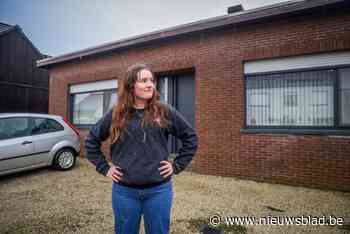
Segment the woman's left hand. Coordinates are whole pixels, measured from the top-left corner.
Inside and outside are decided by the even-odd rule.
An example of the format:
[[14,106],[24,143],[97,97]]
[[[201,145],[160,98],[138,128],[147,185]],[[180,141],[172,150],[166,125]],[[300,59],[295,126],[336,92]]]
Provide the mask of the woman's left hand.
[[163,161],[160,162],[160,163],[162,166],[158,168],[160,172],[160,176],[161,175],[165,178],[173,174],[173,170],[172,163],[168,161],[163,160]]

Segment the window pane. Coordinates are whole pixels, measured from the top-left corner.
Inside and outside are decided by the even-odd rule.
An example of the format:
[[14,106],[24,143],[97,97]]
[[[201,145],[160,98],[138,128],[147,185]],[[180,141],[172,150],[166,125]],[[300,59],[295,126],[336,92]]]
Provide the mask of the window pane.
[[32,135],[41,134],[58,131],[65,129],[59,123],[53,120],[49,119],[39,118],[35,118],[34,121],[34,125],[31,131],[31,133]]
[[28,118],[20,117],[16,117],[12,118],[0,119],[0,140],[4,139],[8,139],[17,137],[21,137],[28,136],[30,131],[29,127]]
[[340,78],[340,102],[341,106],[340,107],[340,124],[343,125],[350,125],[350,68],[346,68],[348,69],[341,69],[339,70]]
[[117,93],[114,91],[110,92],[109,91],[106,95],[106,101],[107,109],[104,111],[106,112],[114,106],[117,102]]
[[103,115],[103,92],[95,92],[93,93],[75,94],[74,97],[73,118],[73,123],[76,124],[95,124]]
[[157,80],[158,90],[159,94],[160,92],[160,101],[165,102],[163,103],[168,103],[168,77],[162,77]]
[[333,95],[334,81],[331,69],[326,71],[320,71],[262,75],[247,78],[247,126],[333,126],[334,113],[334,100]]

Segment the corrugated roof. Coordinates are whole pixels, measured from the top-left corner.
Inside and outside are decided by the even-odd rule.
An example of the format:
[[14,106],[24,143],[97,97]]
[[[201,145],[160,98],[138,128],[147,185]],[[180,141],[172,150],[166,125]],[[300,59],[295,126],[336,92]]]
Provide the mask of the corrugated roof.
[[259,8],[237,12],[236,13],[220,16],[191,23],[168,28],[161,30],[148,33],[112,42],[66,54],[37,61],[37,67],[46,67],[76,59],[80,59],[84,57],[97,55],[112,51],[117,49],[129,47],[142,44],[153,41],[167,39],[183,35],[226,26],[231,25],[239,25],[239,24],[256,22],[273,17],[280,17],[286,15],[309,11],[318,8],[324,8],[330,6],[337,6],[343,5],[349,7],[350,0],[293,0]]

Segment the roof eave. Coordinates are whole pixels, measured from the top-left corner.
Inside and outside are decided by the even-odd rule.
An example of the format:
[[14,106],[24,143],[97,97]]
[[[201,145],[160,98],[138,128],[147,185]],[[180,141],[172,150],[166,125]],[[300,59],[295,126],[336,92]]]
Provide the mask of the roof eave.
[[314,1],[290,2],[274,8],[269,8],[261,10],[256,10],[256,9],[240,12],[237,14],[221,16],[169,28],[166,29],[148,33],[133,37],[89,48],[75,52],[62,55],[37,61],[37,66],[43,68],[48,68],[54,65],[89,56],[97,55],[118,49],[125,48],[157,40],[162,40],[193,33],[197,33],[203,31],[210,30],[226,26],[235,25],[239,25],[245,23],[257,22],[279,16],[284,16],[318,8],[321,7],[325,7],[337,5],[348,2],[345,0],[316,0]]

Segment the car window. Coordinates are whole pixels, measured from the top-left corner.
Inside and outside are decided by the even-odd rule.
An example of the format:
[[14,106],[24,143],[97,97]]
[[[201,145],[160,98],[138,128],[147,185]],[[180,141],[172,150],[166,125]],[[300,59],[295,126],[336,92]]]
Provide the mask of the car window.
[[54,120],[45,118],[33,118],[33,123],[32,121],[33,127],[31,133],[32,135],[41,134],[58,131],[64,130],[64,128],[61,124]]
[[4,118],[0,119],[0,140],[8,139],[12,138],[28,136],[30,134],[29,121],[27,117],[12,117],[8,118]]

